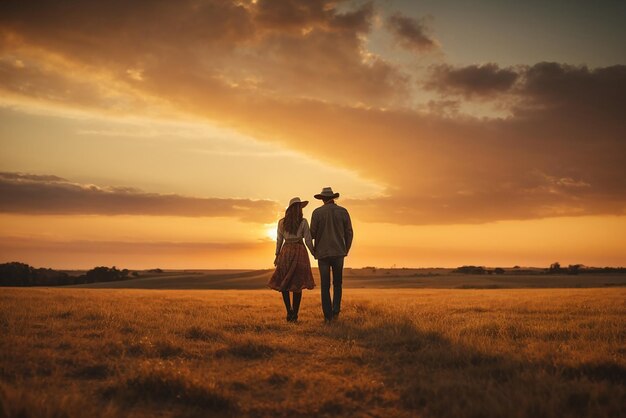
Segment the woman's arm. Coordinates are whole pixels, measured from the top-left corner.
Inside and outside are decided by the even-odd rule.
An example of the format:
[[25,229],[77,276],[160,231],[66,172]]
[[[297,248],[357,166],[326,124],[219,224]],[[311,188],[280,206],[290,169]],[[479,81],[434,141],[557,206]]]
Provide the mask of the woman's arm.
[[315,250],[313,244],[312,238],[307,219],[303,219],[303,235],[305,243],[312,255],[315,257]]
[[275,255],[278,256],[280,252],[284,240],[283,229],[283,219],[282,219],[278,222],[277,231],[276,248]]

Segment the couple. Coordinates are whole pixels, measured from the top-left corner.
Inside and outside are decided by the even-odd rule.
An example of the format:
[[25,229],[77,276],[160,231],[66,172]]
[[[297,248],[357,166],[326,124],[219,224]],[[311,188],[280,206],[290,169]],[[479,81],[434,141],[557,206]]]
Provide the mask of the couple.
[[[323,201],[323,205],[313,211],[310,229],[307,220],[303,218],[302,209],[309,203],[296,197],[291,200],[283,218],[278,223],[275,265],[276,269],[268,283],[268,287],[281,292],[287,313],[287,321],[296,323],[303,289],[313,289],[315,285],[305,244],[318,261],[321,284],[321,299],[323,312],[326,323],[339,316],[342,292],[342,273],[344,258],[348,253],[352,244],[353,232],[350,217],[346,209],[337,205],[334,201],[339,197],[339,193],[334,193],[331,187],[325,187],[315,198]],[[333,297],[331,302],[330,290],[331,268],[333,279]],[[289,292],[293,294],[291,303]]]

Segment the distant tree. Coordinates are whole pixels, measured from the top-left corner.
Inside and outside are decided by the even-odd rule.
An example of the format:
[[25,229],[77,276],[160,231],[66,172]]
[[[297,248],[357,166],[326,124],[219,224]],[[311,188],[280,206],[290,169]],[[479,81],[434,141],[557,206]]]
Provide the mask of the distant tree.
[[35,284],[45,286],[51,286],[73,284],[73,279],[69,277],[67,273],[56,271],[52,269],[48,268],[41,268],[34,270]]
[[11,262],[0,265],[0,284],[4,286],[28,286],[33,284],[34,275],[33,268],[27,264],[18,262]]
[[79,276],[71,276],[64,272],[58,271],[48,268],[34,268],[27,264],[16,262],[0,264],[0,286],[50,286],[67,285],[122,280],[127,279],[130,271],[126,269],[118,270],[115,266],[111,268],[105,267],[97,267],[88,271],[84,274]]
[[502,268],[499,267],[494,269],[495,274],[505,274],[505,270]]
[[36,269],[27,264],[18,262],[12,262],[8,263],[0,264],[0,286],[49,286],[69,284],[73,284],[74,279],[70,277],[67,273],[57,271],[43,268]]
[[577,264],[573,265],[569,265],[567,269],[567,273],[572,275],[576,275],[579,274],[580,271],[583,266],[582,264]]
[[92,269],[86,272],[85,276],[87,284],[88,283],[114,281],[123,280],[128,273],[124,274],[114,266],[111,268],[103,266],[99,266]]
[[561,272],[561,267],[559,262],[555,262],[551,264],[548,270],[548,272],[552,274],[559,273]]
[[475,266],[472,265],[468,266],[462,266],[457,268],[453,270],[453,273],[474,274],[484,274],[486,273],[486,269],[484,267],[480,266]]

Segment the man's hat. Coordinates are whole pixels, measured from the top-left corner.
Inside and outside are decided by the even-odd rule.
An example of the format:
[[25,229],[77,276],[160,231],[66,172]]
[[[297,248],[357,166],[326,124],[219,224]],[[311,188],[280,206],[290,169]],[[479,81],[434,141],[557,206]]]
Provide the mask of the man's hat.
[[303,209],[309,202],[307,201],[300,201],[302,200],[298,197],[295,197],[290,200],[288,207],[296,203],[299,203]]
[[314,196],[317,199],[334,199],[338,198],[340,194],[338,193],[334,193],[331,187],[324,187],[321,193]]

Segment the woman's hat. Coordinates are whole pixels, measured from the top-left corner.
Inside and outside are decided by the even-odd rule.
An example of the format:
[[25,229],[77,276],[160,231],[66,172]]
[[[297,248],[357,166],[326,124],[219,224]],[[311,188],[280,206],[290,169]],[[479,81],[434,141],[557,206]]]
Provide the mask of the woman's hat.
[[313,196],[317,199],[334,199],[338,198],[340,194],[338,193],[334,193],[331,187],[324,187],[321,193]]
[[290,200],[288,207],[296,203],[299,203],[303,209],[309,202],[307,201],[300,201],[302,200],[298,197],[295,197]]

